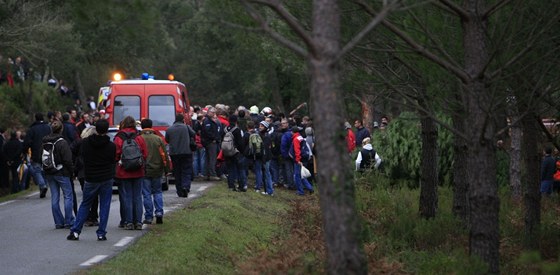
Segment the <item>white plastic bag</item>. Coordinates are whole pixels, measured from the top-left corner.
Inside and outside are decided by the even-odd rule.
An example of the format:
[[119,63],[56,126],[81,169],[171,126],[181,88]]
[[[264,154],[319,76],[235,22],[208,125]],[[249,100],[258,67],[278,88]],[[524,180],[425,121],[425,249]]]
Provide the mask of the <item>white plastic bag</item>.
[[304,178],[309,178],[311,175],[310,171],[303,165],[301,167],[301,177]]

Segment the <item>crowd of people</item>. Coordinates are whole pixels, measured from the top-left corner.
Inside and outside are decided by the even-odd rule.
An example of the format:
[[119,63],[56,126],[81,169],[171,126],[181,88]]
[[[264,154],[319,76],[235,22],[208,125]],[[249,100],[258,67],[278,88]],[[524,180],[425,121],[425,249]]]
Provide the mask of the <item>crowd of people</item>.
[[[121,217],[118,227],[130,230],[142,230],[144,224],[163,223],[162,175],[173,172],[178,197],[188,197],[192,180],[220,181],[225,180],[229,189],[236,192],[245,192],[249,190],[268,196],[274,196],[275,188],[286,188],[301,196],[314,193],[314,170],[315,137],[311,118],[307,116],[292,115],[288,117],[267,107],[260,110],[257,106],[232,108],[222,104],[202,106],[191,106],[189,114],[177,114],[174,122],[163,134],[153,128],[151,119],[138,120],[128,115],[120,123],[117,133],[112,140],[108,134],[109,124],[102,114],[91,108],[87,111],[70,107],[65,113],[49,112],[46,118],[40,113],[35,114],[35,122],[25,131],[14,129],[8,132],[1,129],[1,181],[3,189],[13,193],[29,188],[30,178],[40,189],[39,197],[44,198],[50,189],[52,214],[56,229],[71,229],[67,240],[78,240],[83,226],[98,226],[96,233],[100,241],[105,240],[113,184],[118,185]],[[357,149],[356,170],[363,171],[372,167],[379,168],[381,159],[371,145],[369,131],[362,124],[361,120],[355,120],[356,132],[346,123],[349,154]],[[79,181],[83,195],[79,209],[73,182],[74,178]],[[249,182],[249,172],[254,174],[254,181]],[[63,211],[59,203],[62,198]]]

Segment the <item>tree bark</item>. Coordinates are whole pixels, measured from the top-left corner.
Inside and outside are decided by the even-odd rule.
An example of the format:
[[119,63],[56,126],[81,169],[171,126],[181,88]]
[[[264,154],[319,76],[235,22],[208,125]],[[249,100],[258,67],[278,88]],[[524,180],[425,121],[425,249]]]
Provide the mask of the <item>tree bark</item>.
[[316,48],[316,52],[310,54],[309,64],[311,75],[311,96],[313,117],[318,118],[314,122],[316,133],[322,138],[317,140],[317,152],[321,153],[317,161],[321,171],[318,175],[318,182],[321,182],[320,194],[328,262],[328,274],[367,274],[367,267],[360,238],[360,225],[355,207],[355,201],[354,186],[351,171],[351,161],[344,151],[345,145],[344,131],[333,131],[333,125],[343,125],[344,119],[341,112],[332,110],[342,110],[342,100],[339,81],[339,64],[336,57],[340,50],[339,40],[340,34],[340,27],[339,8],[336,0],[314,0],[313,5],[313,36]]
[[361,106],[361,117],[364,127],[365,127],[371,132],[369,133],[373,133],[374,115],[375,110],[374,103],[374,98],[375,98],[372,94],[371,95],[372,91],[368,91],[368,93],[363,95],[360,100]]
[[[467,229],[469,226],[469,209],[467,196],[469,188],[469,184],[465,164],[468,158],[467,145],[465,140],[457,137],[454,137],[453,148],[454,152],[453,175],[453,203],[452,210],[453,214],[461,220]],[[464,118],[461,111],[458,111],[453,117],[453,124],[456,129],[462,132],[466,132]]]
[[539,188],[540,184],[540,169],[541,159],[537,145],[540,132],[535,118],[538,117],[532,112],[521,119],[523,129],[522,142],[522,149],[525,156],[523,160],[525,166],[524,181],[526,184],[524,192],[525,216],[525,236],[523,245],[527,249],[539,249],[539,230],[541,215],[541,196]]
[[422,131],[421,135],[422,141],[422,155],[421,172],[422,170],[420,185],[420,210],[419,208],[420,216],[426,219],[435,218],[438,205],[438,186],[439,182],[438,171],[438,147],[437,145],[438,131],[434,121],[429,116],[424,116],[421,120],[421,127]]
[[[512,193],[512,197],[515,199],[520,199],[522,195],[521,176],[521,162],[522,134],[522,130],[519,124],[511,125],[511,143],[509,151],[510,160],[509,167],[509,174],[510,178],[509,182]],[[518,121],[518,116],[514,115],[511,117],[511,121]]]
[[78,70],[77,69],[73,71],[74,78],[75,88],[78,93],[79,98],[82,105],[84,105],[86,102],[86,97],[85,93],[81,80],[80,74]]
[[496,131],[488,112],[492,109],[491,105],[492,101],[486,85],[487,80],[484,73],[489,60],[487,44],[487,20],[481,12],[485,10],[482,1],[476,0],[464,0],[463,7],[467,13],[467,17],[462,17],[464,54],[464,64],[468,79],[464,85],[464,89],[468,111],[466,121],[470,131],[467,132],[468,154],[466,165],[468,176],[470,183],[468,195],[470,211],[469,249],[471,254],[479,257],[488,264],[490,273],[499,273],[499,200],[496,181],[495,136]]

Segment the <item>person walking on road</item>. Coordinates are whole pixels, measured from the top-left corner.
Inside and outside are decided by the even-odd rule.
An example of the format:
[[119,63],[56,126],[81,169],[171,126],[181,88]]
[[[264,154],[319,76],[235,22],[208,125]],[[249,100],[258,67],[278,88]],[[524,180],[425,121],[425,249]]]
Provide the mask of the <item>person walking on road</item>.
[[142,119],[141,124],[142,130],[141,135],[146,143],[148,153],[145,176],[143,180],[142,186],[143,202],[145,211],[143,224],[152,224],[154,215],[154,205],[155,207],[156,224],[163,224],[163,203],[162,184],[161,179],[166,170],[168,157],[163,139],[154,133],[154,129],[152,129],[153,122],[149,119]]
[[106,241],[106,229],[108,222],[112,193],[112,188],[115,175],[116,145],[112,142],[107,134],[109,126],[108,120],[100,119],[95,126],[97,133],[82,140],[81,149],[83,156],[85,184],[83,190],[83,199],[79,208],[75,223],[71,228],[67,240],[78,240],[83,226],[89,215],[92,203],[96,198],[99,198],[100,211],[99,212],[99,224],[96,232],[98,241]]
[[[45,172],[45,178],[50,188],[51,194],[51,207],[56,229],[69,228],[74,224],[73,206],[72,183],[70,178],[73,172],[73,166],[72,153],[69,145],[62,135],[63,129],[62,122],[55,120],[51,125],[52,133],[43,138],[43,151],[50,152],[50,157],[46,156],[43,152],[42,157],[47,159],[51,159],[51,165],[48,165],[46,160],[41,161]],[[63,216],[60,207],[60,191],[62,189],[64,205],[64,214]]]
[[169,154],[171,158],[173,166],[173,173],[175,178],[177,193],[178,197],[188,197],[188,193],[190,192],[192,171],[192,152],[190,148],[190,143],[191,139],[190,137],[195,135],[195,132],[188,126],[184,122],[184,118],[183,114],[177,114],[173,125],[166,130],[165,139],[169,145]]
[[46,136],[51,133],[51,129],[48,123],[44,121],[44,117],[42,113],[35,113],[35,122],[31,126],[25,137],[24,143],[24,147],[23,151],[26,152],[31,148],[31,162],[29,166],[29,172],[33,178],[34,182],[39,186],[40,190],[40,198],[45,198],[47,191],[47,185],[44,176],[42,166],[42,139]]
[[[121,121],[119,131],[114,138],[114,142],[116,146],[116,159],[118,163],[116,170],[116,176],[122,188],[119,188],[119,192],[123,192],[123,200],[125,213],[124,221],[127,230],[142,230],[142,212],[143,208],[142,199],[142,179],[145,175],[145,161],[148,155],[146,145],[144,140],[137,132],[135,119],[131,116],[127,116]],[[129,157],[135,157],[133,160]]]

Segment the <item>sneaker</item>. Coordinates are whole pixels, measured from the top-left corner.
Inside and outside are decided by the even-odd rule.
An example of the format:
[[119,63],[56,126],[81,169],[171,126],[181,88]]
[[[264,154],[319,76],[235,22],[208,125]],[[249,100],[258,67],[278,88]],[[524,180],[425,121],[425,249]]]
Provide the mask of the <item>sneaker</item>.
[[213,181],[220,181],[221,179],[222,178],[215,176],[211,176],[213,177],[209,177],[208,180]]
[[98,236],[97,239],[99,241],[106,241],[107,240],[106,236]]
[[42,188],[40,191],[40,198],[45,198],[46,196],[47,190],[49,189],[45,188]]
[[142,230],[143,226],[143,224],[141,223],[137,223],[134,227],[135,230]]
[[132,223],[128,223],[128,225],[127,223],[125,229],[128,230],[134,230],[134,225]]
[[93,221],[86,221],[84,224],[85,227],[90,227],[94,226],[93,223]]
[[158,216],[157,218],[156,216],[156,224],[162,224],[163,222],[163,217],[162,216]]
[[79,234],[76,232],[72,232],[67,236],[67,240],[70,240],[75,241],[79,240]]
[[55,225],[55,228],[58,229],[64,229],[64,225]]
[[118,225],[118,228],[124,229],[125,228],[125,224],[122,224],[122,223]]
[[153,221],[151,220],[145,219],[143,222],[143,224],[152,224]]
[[259,189],[255,189],[256,194],[257,193],[260,193],[260,190]]

